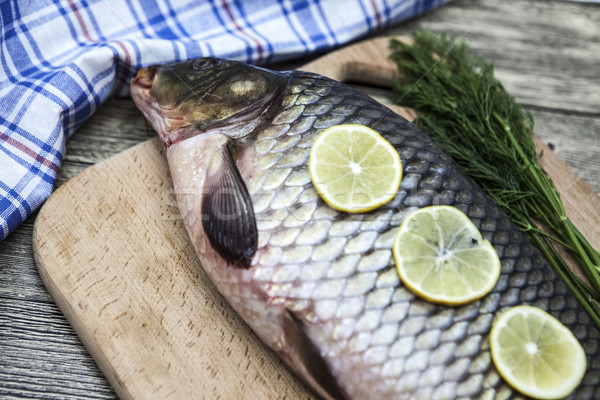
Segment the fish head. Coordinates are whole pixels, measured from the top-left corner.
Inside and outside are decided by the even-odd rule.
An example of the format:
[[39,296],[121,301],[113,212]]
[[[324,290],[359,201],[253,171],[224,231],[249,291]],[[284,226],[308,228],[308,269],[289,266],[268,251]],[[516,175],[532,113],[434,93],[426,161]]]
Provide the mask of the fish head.
[[236,137],[242,136],[245,130],[238,127],[260,116],[285,85],[285,75],[239,62],[208,57],[182,62],[141,68],[131,83],[131,92],[134,100],[152,126],[158,133],[165,147],[200,133],[219,128],[226,134]]

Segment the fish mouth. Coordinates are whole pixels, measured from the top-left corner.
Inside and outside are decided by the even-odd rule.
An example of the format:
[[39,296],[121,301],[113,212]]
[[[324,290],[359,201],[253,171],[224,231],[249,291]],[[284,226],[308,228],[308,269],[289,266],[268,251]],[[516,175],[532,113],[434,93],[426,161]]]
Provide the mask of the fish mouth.
[[131,80],[130,89],[132,98],[145,116],[149,119],[152,114],[152,109],[156,109],[156,106],[150,93],[156,76],[157,70],[157,66],[152,66],[140,69],[135,77]]
[[132,85],[136,85],[144,89],[150,90],[154,82],[154,79],[156,75],[157,66],[153,65],[146,68],[141,68],[138,72],[136,76],[132,81]]
[[176,106],[169,108],[161,106],[154,98],[151,93],[159,67],[155,65],[145,68],[141,68],[131,82],[131,96],[137,106],[142,112],[152,127],[158,134],[165,147],[167,147],[179,138],[190,124],[181,114]]

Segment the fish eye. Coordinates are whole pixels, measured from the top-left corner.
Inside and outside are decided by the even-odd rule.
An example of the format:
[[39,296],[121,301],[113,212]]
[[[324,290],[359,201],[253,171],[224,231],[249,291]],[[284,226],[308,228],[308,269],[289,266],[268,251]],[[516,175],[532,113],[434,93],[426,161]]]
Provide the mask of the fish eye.
[[202,58],[194,61],[192,65],[192,68],[197,71],[205,69],[210,67],[214,65],[214,60],[213,60],[209,58]]

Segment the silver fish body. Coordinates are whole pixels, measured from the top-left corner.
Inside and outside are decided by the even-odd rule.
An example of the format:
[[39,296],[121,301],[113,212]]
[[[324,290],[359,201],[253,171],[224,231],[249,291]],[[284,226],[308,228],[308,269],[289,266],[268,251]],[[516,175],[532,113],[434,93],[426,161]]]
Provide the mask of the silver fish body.
[[[588,372],[573,398],[600,398],[600,332],[544,259],[498,207],[453,162],[436,143],[410,123],[367,96],[333,80],[303,72],[275,72],[218,59],[201,60],[142,71],[132,83],[133,98],[163,140],[183,221],[204,269],[225,298],[263,340],[322,397],[354,399],[500,399],[523,398],[502,380],[491,361],[488,337],[494,317],[505,308],[519,304],[532,304],[550,312],[573,331],[588,355]],[[459,307],[439,306],[417,298],[398,278],[391,249],[395,234],[404,217],[413,210],[436,204],[452,205],[465,212],[497,250],[503,270],[494,290],[481,300]],[[399,152],[404,170],[400,189],[393,200],[370,213],[352,214],[335,211],[322,201],[312,184],[307,164],[313,140],[323,129],[343,122],[368,125],[383,135]]]

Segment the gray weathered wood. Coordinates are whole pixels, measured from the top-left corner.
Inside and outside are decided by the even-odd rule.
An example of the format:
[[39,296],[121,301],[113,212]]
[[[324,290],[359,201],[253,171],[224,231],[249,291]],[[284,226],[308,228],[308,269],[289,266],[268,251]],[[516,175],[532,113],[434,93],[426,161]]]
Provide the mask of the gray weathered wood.
[[[595,191],[600,192],[600,67],[600,5],[540,0],[515,0],[508,2],[493,0],[464,0],[451,3],[424,16],[378,34],[407,34],[416,29],[426,28],[464,38],[477,53],[494,62],[497,75],[509,90],[535,117],[537,135],[553,145],[558,155],[592,186]],[[0,244],[0,398],[87,399],[112,399],[116,396],[44,288],[32,259],[31,237],[35,214]],[[69,140],[65,159],[57,181],[57,187],[85,168],[152,136],[130,99],[111,99]],[[303,60],[285,64],[293,66],[301,65]]]

